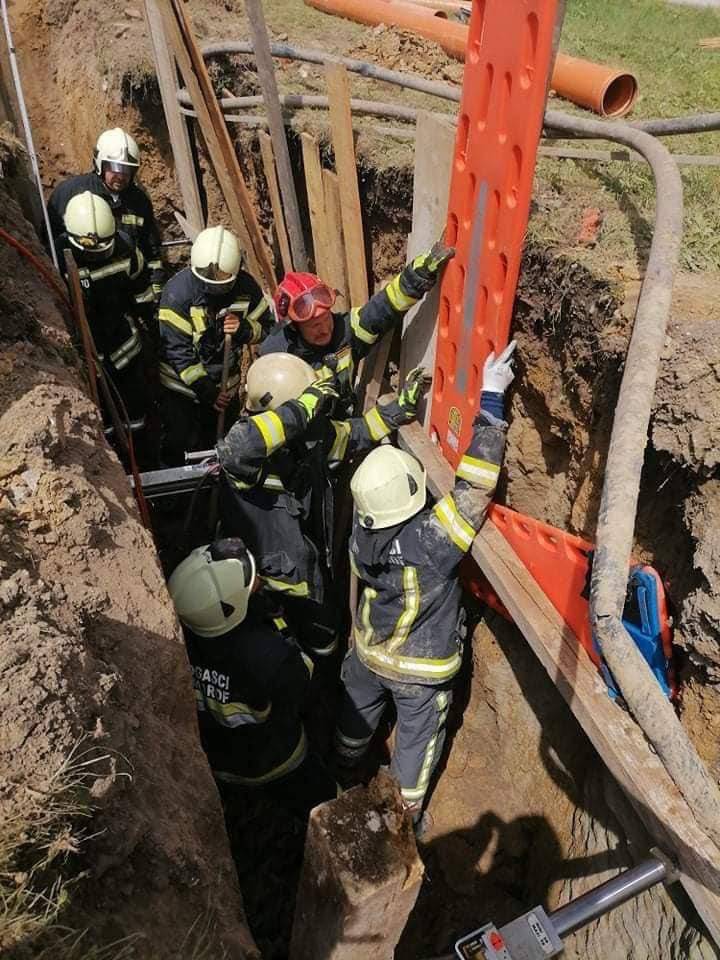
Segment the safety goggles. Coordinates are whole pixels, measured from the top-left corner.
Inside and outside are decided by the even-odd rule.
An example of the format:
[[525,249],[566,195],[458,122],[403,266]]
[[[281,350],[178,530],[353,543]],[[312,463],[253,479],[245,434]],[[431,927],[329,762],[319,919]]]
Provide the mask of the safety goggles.
[[336,299],[336,293],[325,284],[320,284],[310,290],[304,292],[291,301],[288,306],[288,314],[291,320],[301,323],[310,321],[320,314],[331,309]]

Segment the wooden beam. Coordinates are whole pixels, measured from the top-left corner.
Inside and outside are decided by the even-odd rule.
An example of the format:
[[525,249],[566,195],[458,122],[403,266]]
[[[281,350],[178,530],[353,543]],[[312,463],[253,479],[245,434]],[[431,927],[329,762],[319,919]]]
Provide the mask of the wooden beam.
[[261,232],[247,187],[244,181],[233,145],[201,54],[195,42],[182,0],[157,0],[165,25],[166,33],[192,101],[217,179],[225,200],[233,227],[244,247],[250,271],[266,290],[272,290],[276,283],[270,254]]
[[[273,216],[273,223],[278,241],[284,274],[293,270],[293,263],[278,185],[272,141],[271,137],[264,131],[259,131],[258,136],[265,176],[267,182]],[[276,271],[279,280],[281,275]]]
[[257,69],[277,164],[277,171],[284,207],[293,262],[298,270],[306,271],[308,267],[304,238],[282,112],[279,97],[269,39],[261,0],[245,0],[245,12],[250,26]]
[[323,173],[317,139],[307,132],[302,132],[301,137],[304,170],[313,243],[315,267],[316,273],[330,282],[330,273],[328,245],[342,243],[341,237],[330,231],[326,213],[323,180]]
[[[681,881],[716,944],[720,945],[720,851],[699,827],[687,803],[630,715],[609,698],[605,684],[574,636],[497,528],[488,521],[474,539],[472,555],[541,662],[609,770],[627,795],[640,819],[661,848],[678,861]],[[420,460],[426,468],[429,488],[437,498],[451,490],[454,482],[452,468],[416,422],[399,430],[400,444]]]
[[368,285],[361,209],[353,134],[348,74],[344,65],[336,62],[326,62],[325,69],[329,100],[330,119],[336,169],[338,173],[341,211],[345,246],[350,303],[355,306],[363,306],[368,298]]
[[345,306],[349,307],[348,285],[344,251],[345,247],[343,234],[338,177],[333,171],[322,169],[322,176],[324,192],[325,210],[328,232],[328,241],[326,249],[327,259],[327,278],[345,301]]
[[[414,163],[412,229],[408,239],[407,256],[408,261],[429,248],[443,233],[447,219],[447,208],[456,132],[454,123],[427,112],[419,112],[416,124],[416,137]],[[405,315],[403,322],[403,335],[400,356],[400,374],[402,378],[412,369],[420,365],[425,366],[430,372],[434,370],[440,285],[438,283],[422,300]],[[423,397],[418,408],[418,422],[428,425],[431,404]]]
[[180,113],[177,97],[176,65],[168,47],[162,15],[157,0],[145,0],[145,10],[154,56],[156,71],[175,167],[175,178],[182,196],[185,218],[195,236],[205,226],[200,193],[186,120]]

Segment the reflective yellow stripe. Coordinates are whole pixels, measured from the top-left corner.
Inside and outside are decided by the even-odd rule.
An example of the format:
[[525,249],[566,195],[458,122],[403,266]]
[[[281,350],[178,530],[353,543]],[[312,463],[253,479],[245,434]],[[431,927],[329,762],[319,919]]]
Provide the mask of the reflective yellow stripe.
[[234,486],[241,491],[245,491],[253,488],[257,484],[253,483],[248,483],[235,478],[228,474],[228,476],[233,486]]
[[158,315],[161,322],[173,327],[177,329],[185,335],[190,336],[193,334],[193,327],[189,321],[173,310],[165,307],[161,307]]
[[247,319],[252,322],[257,321],[268,309],[269,305],[267,299],[263,296],[257,305],[248,316]]
[[265,576],[259,577],[265,585],[270,589],[280,592],[299,597],[309,597],[309,587],[308,583],[304,581],[297,584],[287,583],[280,580]]
[[163,270],[163,265],[162,260],[157,259],[148,261],[148,268],[152,270]]
[[244,703],[240,702],[223,703],[203,695],[204,702],[207,709],[222,726],[233,728],[246,725],[256,725],[264,723],[271,713],[272,703],[262,710],[256,710]]
[[381,673],[403,676],[415,676],[438,680],[450,679],[461,668],[461,656],[458,652],[445,659],[418,658],[398,655],[387,652],[381,644],[371,646],[362,630],[356,629],[354,635],[359,656],[365,664]]
[[134,272],[130,273],[131,278],[134,279],[140,275],[143,270],[145,265],[145,261],[142,253],[138,247],[135,252],[136,252],[137,267]]
[[287,629],[287,623],[283,617],[276,617],[278,618],[273,618],[273,622],[275,626],[278,630],[283,630]]
[[91,280],[95,281],[115,274],[124,272],[129,275],[130,267],[130,258],[112,263],[102,267],[89,271],[89,276]]
[[377,596],[377,591],[370,587],[366,587],[363,591],[362,600],[361,623],[364,631],[363,638],[364,643],[369,645],[373,636],[373,630],[370,615],[371,605],[373,601]]
[[249,342],[252,344],[258,343],[262,339],[263,331],[261,325],[257,321],[247,318],[247,321],[251,330],[251,338]]
[[376,442],[382,439],[392,431],[383,420],[376,405],[368,411],[363,418],[368,428],[371,438]]
[[433,512],[440,523],[457,547],[464,551],[469,550],[476,534],[475,530],[461,516],[451,494],[448,494],[433,507]]
[[195,403],[200,403],[194,391],[184,385],[178,376],[176,372],[170,365],[160,362],[159,365],[159,380],[162,385],[190,399]]
[[246,298],[232,303],[227,308],[227,313],[238,313],[245,318],[250,304],[250,300]]
[[193,329],[198,334],[202,334],[207,328],[207,319],[206,310],[204,307],[190,306],[190,317]]
[[348,443],[351,433],[351,424],[347,421],[338,421],[332,420],[331,424],[334,430],[335,434],[334,440],[328,456],[328,462],[341,462],[344,458],[346,454]]
[[145,303],[153,301],[155,297],[154,289],[152,283],[141,293],[135,295],[135,301],[138,303]]
[[254,424],[260,432],[262,436],[266,446],[267,453],[270,454],[285,442],[286,437],[282,421],[278,415],[273,411],[268,411],[251,417],[250,422]]
[[206,369],[202,363],[196,363],[178,372],[182,381],[188,386],[205,376],[208,376]]
[[361,578],[361,575],[359,571],[353,555],[350,550],[349,555],[350,566],[353,573],[359,578]]
[[438,712],[436,731],[428,742],[423,757],[423,761],[416,786],[412,788],[401,787],[401,793],[404,799],[411,801],[417,801],[423,799],[427,790],[434,764],[437,741],[446,719],[449,705],[449,699],[446,691],[440,691],[435,698],[435,706]]
[[488,489],[492,489],[496,486],[500,469],[499,465],[480,459],[474,458],[466,454],[461,459],[456,472],[456,476],[478,486]]
[[121,215],[121,222],[124,224],[131,225],[140,226],[144,225],[144,217],[134,214],[126,213]]
[[263,481],[263,488],[273,491],[279,492],[283,492],[285,489],[284,485],[279,475],[267,474]]
[[367,344],[371,345],[375,343],[378,335],[367,331],[362,325],[360,314],[360,308],[353,307],[350,312],[350,316],[351,328],[355,336],[360,340]]
[[393,308],[399,312],[405,312],[417,302],[416,298],[409,296],[402,291],[400,284],[400,275],[397,275],[385,288],[385,292]]
[[237,774],[223,771],[213,770],[215,777],[224,782],[246,785],[258,785],[276,780],[286,775],[301,765],[307,754],[307,740],[303,729],[297,746],[290,757],[267,773],[259,777],[254,778],[244,777]]
[[305,653],[301,651],[301,655],[309,674],[310,678],[312,678],[314,671],[314,664],[311,658]]
[[396,623],[394,631],[387,644],[387,649],[390,654],[398,649],[407,639],[411,630],[420,608],[420,594],[417,570],[414,566],[408,566],[403,569],[403,610]]

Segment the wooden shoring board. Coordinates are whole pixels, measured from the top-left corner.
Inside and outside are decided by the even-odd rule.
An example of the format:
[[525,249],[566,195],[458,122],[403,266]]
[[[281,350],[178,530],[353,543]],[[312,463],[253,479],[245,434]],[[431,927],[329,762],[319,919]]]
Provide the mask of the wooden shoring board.
[[258,137],[265,176],[267,184],[273,215],[274,226],[278,241],[283,270],[284,274],[293,270],[293,264],[276,173],[274,153],[270,135],[264,131],[258,131]]
[[[679,878],[716,944],[720,945],[720,851],[698,826],[687,803],[633,719],[609,698],[605,684],[567,626],[497,528],[489,521],[480,530],[473,543],[472,555],[569,706],[606,766],[627,795],[642,822],[664,852],[675,859],[679,867]],[[452,468],[417,422],[399,430],[400,445],[421,461],[426,469],[429,490],[438,498],[452,490],[454,480]]]
[[[421,110],[417,118],[414,164],[412,229],[408,240],[407,257],[408,261],[432,246],[443,234],[447,219],[447,208],[456,132],[454,123]],[[413,368],[422,365],[430,371],[434,370],[440,286],[438,283],[417,305],[409,310],[403,319],[403,335],[400,357],[400,375],[402,379]],[[418,409],[418,422],[428,425],[430,412],[429,399],[422,397]]]
[[323,168],[322,175],[324,192],[325,210],[329,238],[326,251],[328,259],[327,266],[327,278],[343,299],[345,308],[348,309],[350,305],[344,251],[344,243],[340,205],[338,177],[335,172]]
[[349,81],[345,65],[334,62],[326,62],[325,69],[329,100],[329,109],[332,139],[338,180],[346,259],[350,304],[358,307],[364,305],[368,298],[367,270],[357,169],[352,124]]
[[322,278],[331,283],[328,249],[328,245],[342,243],[341,237],[330,232],[327,218],[323,182],[323,172],[320,157],[318,141],[313,135],[303,131],[301,138],[303,161],[314,253],[315,271]]
[[176,65],[168,47],[162,15],[157,0],[145,0],[145,11],[152,45],[159,88],[175,166],[175,178],[183,197],[184,216],[195,235],[203,229],[204,221],[201,199],[186,120],[180,113],[177,95]]
[[162,14],[168,39],[196,111],[201,131],[234,228],[244,248],[250,271],[266,290],[274,290],[275,280],[271,256],[261,232],[248,190],[243,178],[222,112],[215,95],[204,61],[195,41],[181,0],[158,0]]

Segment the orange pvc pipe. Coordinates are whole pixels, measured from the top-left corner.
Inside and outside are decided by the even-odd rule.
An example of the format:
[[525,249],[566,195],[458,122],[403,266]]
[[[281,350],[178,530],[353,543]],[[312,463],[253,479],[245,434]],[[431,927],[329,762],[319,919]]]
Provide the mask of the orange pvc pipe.
[[637,97],[638,91],[638,80],[632,73],[559,53],[556,59],[551,81],[551,88],[560,96],[604,116],[617,118],[626,115],[631,109]]
[[[341,16],[368,25],[384,24],[401,28],[435,41],[452,57],[464,61],[468,34],[468,26],[448,19],[444,11],[399,0],[305,0],[306,4],[328,14]],[[560,96],[601,115],[615,118],[623,116],[630,111],[637,97],[638,89],[637,78],[630,72],[559,53],[557,57],[551,80],[551,88]]]

